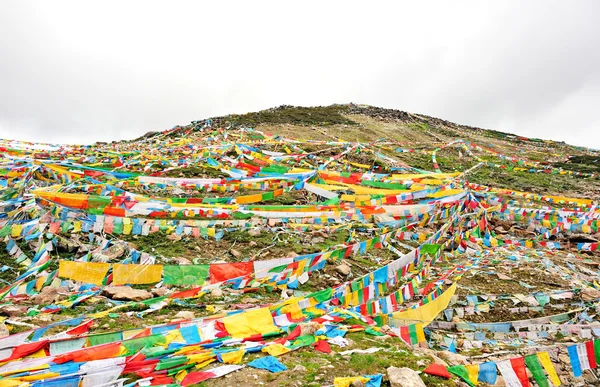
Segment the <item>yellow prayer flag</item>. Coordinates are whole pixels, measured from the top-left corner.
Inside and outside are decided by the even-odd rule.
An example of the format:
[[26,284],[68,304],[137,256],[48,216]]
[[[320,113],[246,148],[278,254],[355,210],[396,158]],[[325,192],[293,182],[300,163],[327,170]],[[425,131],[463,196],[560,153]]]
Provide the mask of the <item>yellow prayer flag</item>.
[[436,317],[440,313],[447,307],[456,290],[457,285],[456,281],[451,287],[446,290],[443,294],[436,299],[426,304],[413,309],[409,309],[393,313],[393,318],[397,320],[403,320],[408,324],[418,322],[422,322],[424,327],[430,324]]
[[277,331],[278,329],[274,324],[269,308],[260,308],[258,309],[250,310],[239,313],[223,318],[222,321],[228,333],[234,338],[244,338],[259,334],[263,334]]
[[155,283],[161,281],[163,265],[123,264],[113,264],[113,285],[134,284],[142,284]]
[[102,285],[104,279],[111,265],[108,263],[82,262],[67,261],[61,260],[59,263],[59,268],[58,277],[67,278],[76,281],[98,285]]
[[537,356],[540,362],[548,375],[549,378],[553,385],[557,387],[561,385],[561,382],[557,374],[551,361],[548,353],[544,351],[545,352],[537,352]]
[[469,365],[465,365],[466,370],[467,368],[469,380],[473,383],[473,385],[477,386],[478,382],[479,366],[478,364],[473,364]]

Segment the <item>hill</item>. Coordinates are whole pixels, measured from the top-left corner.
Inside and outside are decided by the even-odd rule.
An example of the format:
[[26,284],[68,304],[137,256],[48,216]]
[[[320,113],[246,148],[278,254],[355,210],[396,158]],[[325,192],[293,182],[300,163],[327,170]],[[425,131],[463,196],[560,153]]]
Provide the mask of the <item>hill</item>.
[[400,386],[527,385],[531,382],[572,385],[597,383],[593,369],[600,360],[597,309],[600,298],[598,240],[599,155],[595,151],[545,139],[533,139],[498,131],[461,125],[425,115],[350,103],[323,107],[283,106],[258,112],[208,118],[129,141],[66,146],[1,140],[0,279],[2,283],[0,313],[0,384],[44,386],[56,383],[111,386],[182,385],[205,386],[259,385],[268,386]]

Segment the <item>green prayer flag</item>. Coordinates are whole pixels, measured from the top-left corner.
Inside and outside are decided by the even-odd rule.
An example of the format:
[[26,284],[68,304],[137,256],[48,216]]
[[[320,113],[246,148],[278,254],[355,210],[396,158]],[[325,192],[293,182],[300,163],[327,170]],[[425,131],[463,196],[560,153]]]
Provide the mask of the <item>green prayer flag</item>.
[[91,346],[94,346],[109,343],[120,341],[122,340],[122,332],[110,332],[112,333],[108,333],[93,335],[88,336],[88,339]]
[[441,246],[441,244],[422,244],[419,249],[421,254],[421,255],[426,254],[433,256],[434,255],[438,252]]
[[408,326],[408,328],[411,344],[414,345],[418,344],[418,339],[416,329],[416,324],[412,324]]
[[469,375],[467,369],[462,365],[458,365],[454,366],[448,367],[448,371],[464,380],[469,386],[474,387],[474,385],[469,378]]
[[313,298],[319,303],[321,303],[328,300],[332,297],[333,293],[333,289],[332,288],[328,288],[320,291],[315,292],[308,295],[307,298]]
[[541,364],[536,354],[533,354],[525,356],[525,362],[527,366],[532,373],[535,380],[540,387],[549,387],[549,385]]
[[167,265],[163,266],[163,278],[164,284],[175,285],[201,285],[205,283],[209,275],[210,264],[200,264],[198,265]]

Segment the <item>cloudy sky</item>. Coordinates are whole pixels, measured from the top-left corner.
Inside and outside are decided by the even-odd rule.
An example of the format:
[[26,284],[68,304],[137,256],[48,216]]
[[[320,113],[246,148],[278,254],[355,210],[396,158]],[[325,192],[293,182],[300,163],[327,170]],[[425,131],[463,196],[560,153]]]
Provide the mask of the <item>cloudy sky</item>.
[[311,106],[355,102],[422,113],[462,123],[600,148],[600,1],[430,1],[426,2],[326,1],[283,2],[279,1],[48,1],[0,0],[0,138],[54,142],[89,143],[98,140],[131,139],[151,130],[161,130],[206,117],[259,110],[283,104]]

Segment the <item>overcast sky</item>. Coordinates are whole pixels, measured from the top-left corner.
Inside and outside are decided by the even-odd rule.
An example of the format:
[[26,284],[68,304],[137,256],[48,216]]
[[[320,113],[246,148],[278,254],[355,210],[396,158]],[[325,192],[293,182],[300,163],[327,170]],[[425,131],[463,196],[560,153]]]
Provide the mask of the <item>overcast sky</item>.
[[212,116],[255,111],[283,104],[312,106],[354,102],[432,115],[460,123],[600,148],[600,1],[451,1],[405,2],[297,1],[296,5],[283,1],[46,1],[0,0],[0,137],[49,142],[88,143],[98,140],[132,139],[151,130],[160,130]]

